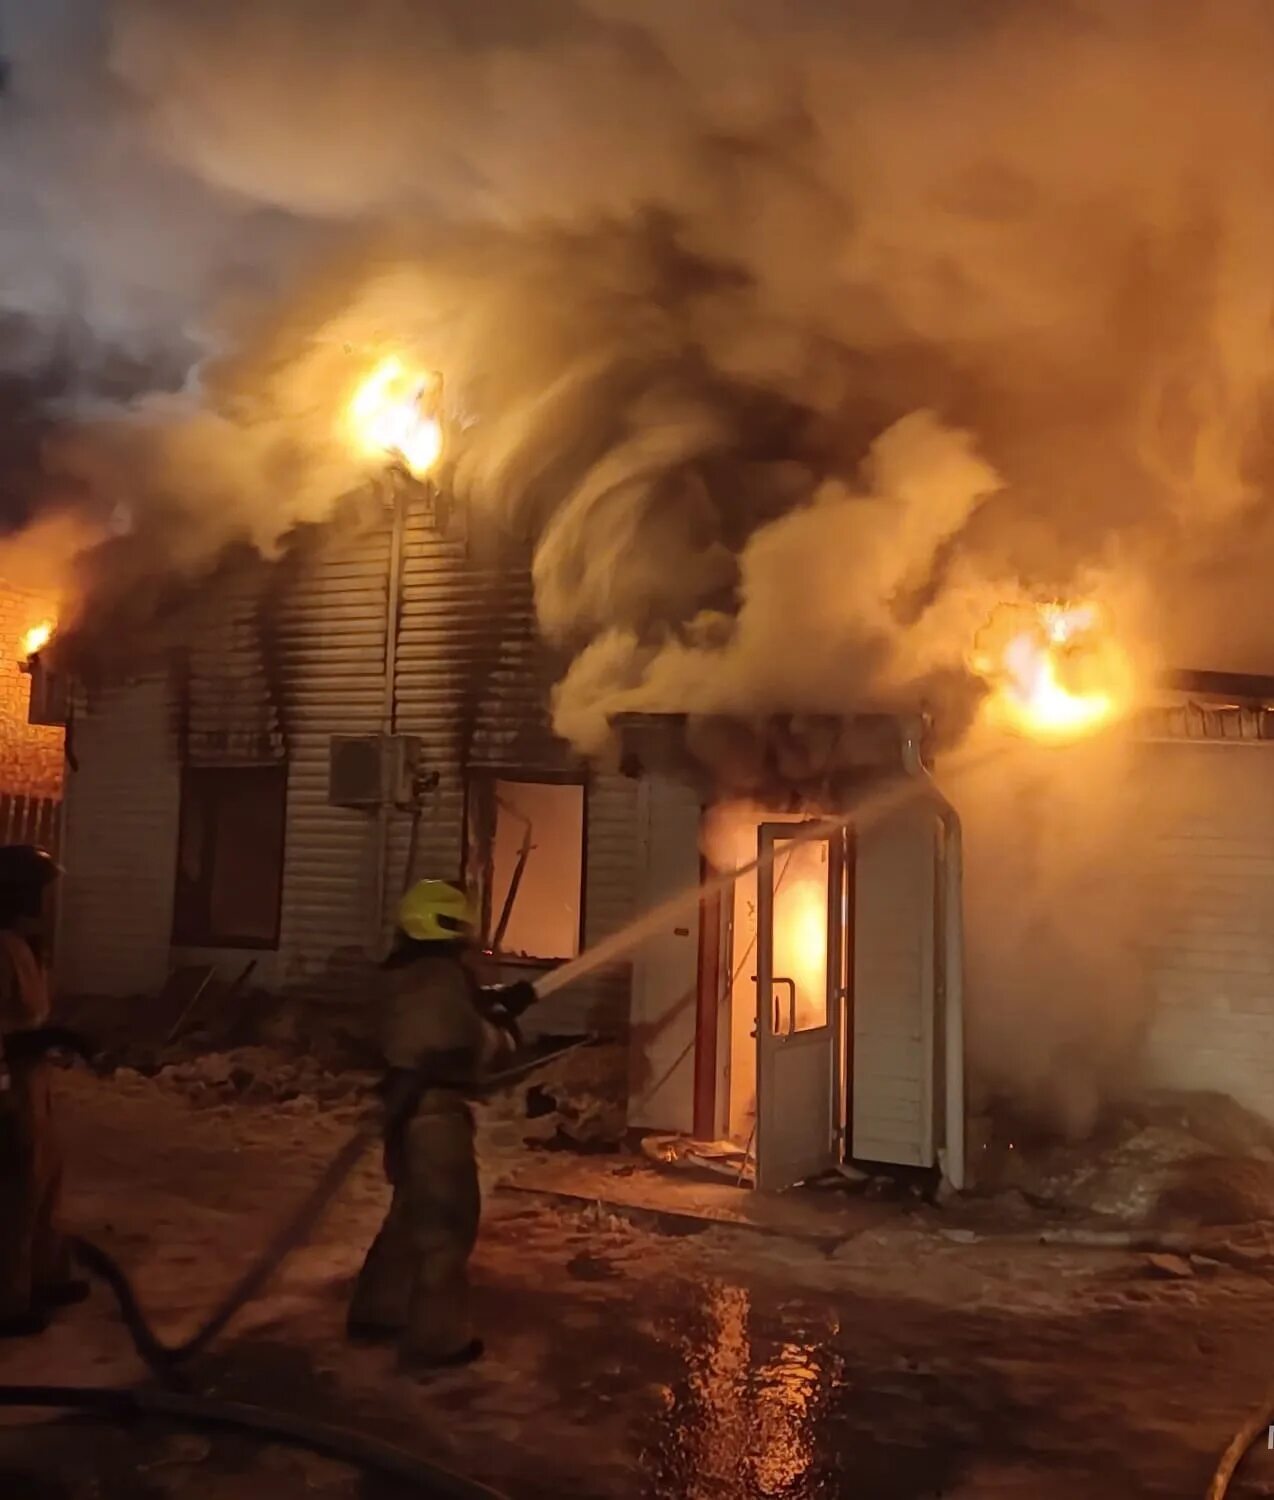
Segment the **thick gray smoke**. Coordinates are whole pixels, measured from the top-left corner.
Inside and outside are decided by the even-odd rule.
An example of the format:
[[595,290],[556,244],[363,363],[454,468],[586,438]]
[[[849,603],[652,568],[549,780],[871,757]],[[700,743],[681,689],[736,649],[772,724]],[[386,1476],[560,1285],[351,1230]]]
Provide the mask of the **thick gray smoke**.
[[1086,1136],[1108,1098],[1129,1095],[1144,1081],[1137,1065],[1151,1011],[1143,948],[1153,919],[1148,782],[1138,771],[1137,748],[1116,736],[1096,738],[1061,751],[1024,745],[961,776],[956,792],[965,832],[965,897],[971,1098],[976,1109],[1007,1101],[1034,1121],[1073,1139]]
[[991,602],[1023,591],[1092,588],[1125,609],[1122,625],[1150,655],[1188,665],[1269,667],[1262,594],[1274,548],[1267,512],[1274,273],[1274,14],[1264,0],[898,0],[886,6],[815,0],[390,0],[0,0],[11,77],[0,107],[0,292],[10,371],[59,371],[64,434],[48,451],[49,494],[96,519],[125,516],[145,567],[197,569],[239,537],[267,547],[366,478],[339,425],[343,401],[377,353],[394,348],[445,372],[451,413],[464,421],[448,477],[484,514],[531,531],[540,622],[574,661],[556,695],[558,727],[586,750],[600,747],[614,709],[834,708],[904,694],[960,660]]

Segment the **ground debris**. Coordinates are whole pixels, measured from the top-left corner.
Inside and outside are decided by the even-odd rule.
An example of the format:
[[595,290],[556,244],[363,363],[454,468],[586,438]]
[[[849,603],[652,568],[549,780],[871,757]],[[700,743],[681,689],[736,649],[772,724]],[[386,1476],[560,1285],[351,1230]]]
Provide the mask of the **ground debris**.
[[625,1218],[611,1212],[602,1202],[597,1201],[584,1208],[577,1218],[582,1227],[592,1230],[602,1230],[612,1234],[625,1235],[630,1232],[630,1224]]
[[1274,1217],[1274,1127],[1226,1096],[1211,1093],[1158,1090],[1111,1105],[1086,1139],[1061,1141],[1034,1137],[1023,1125],[997,1119],[970,1165],[980,1198],[995,1204],[1009,1190],[1023,1195],[1036,1210],[1160,1229],[1237,1225]]
[[1160,1278],[1173,1279],[1188,1279],[1194,1276],[1195,1270],[1190,1260],[1176,1254],[1162,1253],[1152,1253],[1145,1257],[1144,1264],[1147,1274]]
[[567,1273],[575,1279],[585,1281],[604,1281],[614,1279],[619,1275],[619,1271],[611,1261],[585,1250],[577,1254],[566,1263]]
[[[574,1208],[503,1195],[486,1216],[472,1267],[475,1321],[488,1350],[479,1364],[425,1386],[398,1373],[393,1348],[351,1349],[344,1330],[351,1280],[384,1215],[387,1193],[372,1155],[307,1245],[220,1348],[208,1388],[221,1396],[356,1430],[439,1460],[512,1496],[586,1495],[611,1500],[640,1495],[995,1496],[1008,1500],[1169,1500],[1191,1490],[1269,1375],[1260,1335],[1271,1227],[1097,1239],[1109,1254],[1094,1256],[1077,1238],[1041,1247],[1041,1233],[942,1238],[934,1227],[964,1228],[947,1213],[918,1228],[909,1205],[881,1209],[832,1255],[794,1238],[717,1226],[697,1238],[668,1238],[584,1199]],[[119,1254],[162,1333],[175,1340],[197,1325],[333,1152],[343,1126],[233,1099],[219,1114],[192,1112],[176,1084],[119,1085],[75,1069],[57,1080],[69,1162],[67,1222]],[[82,1425],[71,1443],[59,1423],[0,1424],[0,1495],[46,1500],[262,1500],[353,1500],[392,1491],[332,1461],[303,1459],[233,1435],[161,1447],[167,1427]],[[107,1298],[99,1294],[60,1317],[43,1340],[0,1350],[1,1377],[16,1384],[85,1380],[122,1387],[137,1378],[136,1359]],[[1161,1279],[1144,1274],[1148,1254],[1177,1255],[1195,1274]],[[1246,1257],[1257,1275],[1209,1274],[1211,1261]]]
[[1192,1251],[1189,1257],[1190,1265],[1198,1272],[1206,1274],[1213,1274],[1218,1271],[1224,1269],[1224,1262],[1218,1259]]
[[213,1449],[209,1439],[199,1434],[187,1433],[173,1433],[160,1440],[156,1445],[156,1452],[146,1461],[137,1465],[142,1472],[172,1467],[199,1464],[207,1460]]
[[[368,1096],[374,1084],[374,1074],[359,1072],[332,1073],[312,1058],[291,1056],[266,1046],[251,1046],[220,1053],[207,1053],[163,1064],[154,1075],[159,1086],[181,1094],[194,1104],[205,1107],[219,1103],[238,1102],[253,1106],[289,1106],[292,1113],[313,1113],[321,1106],[328,1109],[356,1105]],[[135,1069],[119,1068],[112,1075],[115,1080],[133,1086],[143,1076]]]

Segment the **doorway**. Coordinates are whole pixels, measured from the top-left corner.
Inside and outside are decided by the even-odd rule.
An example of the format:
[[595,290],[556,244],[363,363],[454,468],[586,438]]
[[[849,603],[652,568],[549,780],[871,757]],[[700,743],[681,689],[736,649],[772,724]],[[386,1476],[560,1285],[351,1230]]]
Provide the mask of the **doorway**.
[[845,1042],[850,991],[849,880],[852,842],[843,829],[814,838],[808,815],[752,815],[734,837],[738,864],[759,859],[761,864],[741,875],[726,896],[722,969],[729,1024],[727,1062],[723,1077],[725,1133],[753,1162],[757,1187],[782,1188],[836,1164],[842,1157],[845,1113]]

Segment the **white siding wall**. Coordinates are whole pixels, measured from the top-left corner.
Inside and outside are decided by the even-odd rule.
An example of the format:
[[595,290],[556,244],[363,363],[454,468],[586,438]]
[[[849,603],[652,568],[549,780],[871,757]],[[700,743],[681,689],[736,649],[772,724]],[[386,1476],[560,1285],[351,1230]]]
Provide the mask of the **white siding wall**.
[[[555,673],[538,640],[528,559],[514,546],[490,556],[454,537],[441,535],[419,509],[410,518],[405,541],[402,603],[396,677],[398,730],[421,737],[426,766],[439,773],[439,785],[426,799],[418,837],[415,874],[458,878],[464,845],[465,769],[510,773],[569,769],[572,763],[567,748],[553,738],[549,725],[549,690]],[[586,816],[584,919],[586,944],[613,930],[631,915],[636,864],[635,783],[617,776],[600,774],[589,777]],[[627,962],[560,991],[526,1017],[526,1033],[612,1032],[622,1029],[628,1002]],[[410,833],[409,818],[398,816],[392,828],[389,901],[401,888]],[[475,531],[486,523],[478,516],[471,523]],[[505,977],[524,977],[511,969]]]
[[289,765],[279,972],[283,986],[309,998],[345,997],[366,983],[368,961],[376,946],[375,889],[375,817],[369,812],[328,805],[329,742],[332,735],[372,733],[379,729],[384,683],[385,616],[388,585],[389,532],[387,524],[363,536],[332,539],[305,562],[283,596],[278,612],[279,653]]
[[935,886],[937,819],[931,807],[923,803],[906,806],[859,833],[855,879],[851,1154],[859,1160],[926,1166],[934,1163]]
[[1223,1091],[1274,1120],[1274,746],[1181,745],[1146,746],[1144,762],[1154,820],[1153,875],[1155,892],[1148,957],[1154,1006],[1146,1051],[1147,1081],[1160,1085]]
[[[615,774],[595,774],[590,780],[588,794],[585,882],[585,947],[591,946],[620,928],[636,913],[644,909],[638,889],[639,848],[638,782]],[[610,1034],[622,1031],[630,1000],[631,955],[604,969],[580,985],[560,991],[545,1008],[545,1027],[557,1031],[589,1029]]]
[[[693,1127],[693,1108],[698,966],[699,912],[694,905],[669,916],[662,929],[645,942],[634,958],[632,981],[632,1033],[629,1123],[634,1126],[690,1133]],[[699,830],[700,802],[695,790],[652,777],[639,785],[639,826],[634,835],[640,862],[639,891],[642,910],[652,908],[680,891],[694,889],[700,876]]]
[[66,867],[58,939],[58,980],[60,988],[71,993],[124,996],[156,992],[168,975],[180,789],[166,677],[106,693],[94,701],[93,712],[76,716],[72,744],[80,769],[67,775],[63,862]]
[[[267,637],[289,767],[280,948],[261,957],[255,980],[314,1000],[350,998],[366,990],[404,879],[411,818],[398,812],[390,819],[384,909],[374,910],[379,844],[376,816],[327,802],[330,736],[374,733],[382,723],[392,516],[386,509],[353,531],[336,529],[266,582]],[[569,769],[569,753],[548,731],[548,695],[553,673],[536,638],[529,568],[515,550],[503,558],[475,558],[462,539],[441,534],[418,503],[406,526],[395,685],[396,729],[422,738],[425,768],[438,772],[438,787],[424,799],[415,872],[455,879],[462,874],[465,770]],[[180,775],[165,683],[105,696],[96,715],[76,726],[82,769],[67,790],[70,877],[65,912],[66,982],[122,994],[159,987],[168,971]],[[274,731],[273,718],[261,729],[265,682],[255,629],[240,628],[244,590],[231,580],[205,603],[191,669],[195,702],[188,716],[191,735],[206,752],[241,747],[240,719],[265,743]],[[633,913],[636,871],[636,783],[616,775],[597,774],[588,783],[584,906],[587,943],[611,932]],[[629,965],[628,960],[557,995],[529,1020],[530,1031],[621,1031],[627,1014]]]

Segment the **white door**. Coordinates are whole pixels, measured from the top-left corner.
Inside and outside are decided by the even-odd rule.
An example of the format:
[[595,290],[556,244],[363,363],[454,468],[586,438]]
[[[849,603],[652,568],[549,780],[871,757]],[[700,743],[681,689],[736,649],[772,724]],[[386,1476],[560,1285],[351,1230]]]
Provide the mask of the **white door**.
[[936,892],[939,821],[931,803],[917,799],[859,831],[857,838],[854,882],[851,1154],[855,1160],[928,1167],[935,1163],[935,1014],[937,1009]]
[[762,824],[758,831],[760,863],[757,886],[757,1101],[756,1184],[760,1189],[779,1190],[834,1166],[839,1157],[840,1031],[843,1002],[844,837],[841,833],[819,838],[808,837],[808,824]]

